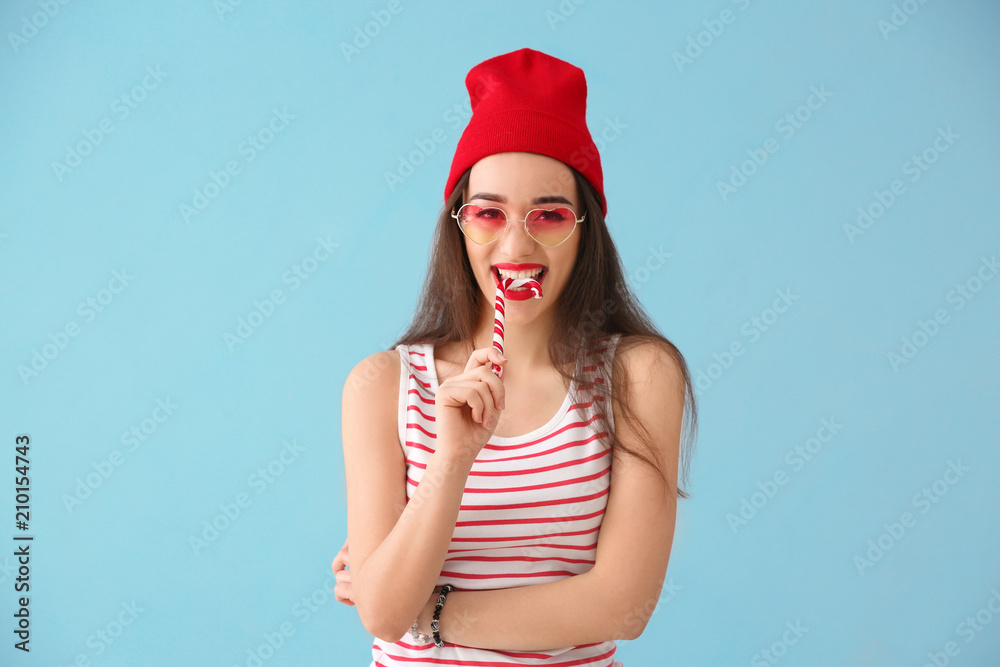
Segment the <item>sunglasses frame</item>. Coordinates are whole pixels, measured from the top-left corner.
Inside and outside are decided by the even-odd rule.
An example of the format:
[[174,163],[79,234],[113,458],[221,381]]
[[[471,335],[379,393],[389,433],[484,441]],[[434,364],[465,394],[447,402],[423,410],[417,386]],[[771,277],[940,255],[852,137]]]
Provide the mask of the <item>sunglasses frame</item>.
[[[560,206],[549,209],[540,208],[529,210],[523,220],[513,220],[509,218],[504,210],[495,206],[482,207],[471,203],[466,203],[459,207],[457,211],[452,210],[451,215],[455,220],[463,234],[472,242],[482,246],[491,244],[502,238],[510,227],[511,222],[519,222],[523,224],[525,232],[529,237],[538,243],[547,247],[557,247],[569,239],[573,234],[577,226],[585,220],[586,212],[579,218],[576,217],[576,212],[571,208],[567,206]],[[570,211],[574,217],[574,224],[573,228],[562,241],[554,245],[548,245],[535,238],[530,232],[527,227],[527,218],[535,211],[554,211],[552,210],[565,209]],[[486,243],[480,243],[471,237],[465,230],[462,225],[459,215],[465,206],[476,206],[482,210],[497,210],[505,217],[506,224],[502,232],[493,240]]]

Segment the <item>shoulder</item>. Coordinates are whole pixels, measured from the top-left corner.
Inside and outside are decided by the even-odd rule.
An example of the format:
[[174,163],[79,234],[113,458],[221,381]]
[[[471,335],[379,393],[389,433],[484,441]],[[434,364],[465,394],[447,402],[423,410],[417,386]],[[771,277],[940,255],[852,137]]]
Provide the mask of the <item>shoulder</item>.
[[395,396],[398,387],[401,370],[401,362],[399,352],[395,349],[377,352],[359,361],[349,373],[344,383],[344,402],[363,400],[379,399],[389,396]]
[[685,393],[685,376],[682,358],[677,348],[667,341],[646,336],[622,336],[617,345],[614,357],[614,365],[617,372],[624,372],[624,378],[633,390],[643,390],[656,388],[660,394],[666,393],[676,395],[679,390],[682,400]]

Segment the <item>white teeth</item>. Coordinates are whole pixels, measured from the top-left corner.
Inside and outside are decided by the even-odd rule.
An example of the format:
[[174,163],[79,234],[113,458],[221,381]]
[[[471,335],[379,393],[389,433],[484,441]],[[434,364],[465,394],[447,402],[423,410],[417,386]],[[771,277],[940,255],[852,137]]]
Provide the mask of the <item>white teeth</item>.
[[511,278],[515,279],[528,278],[537,278],[544,269],[537,269],[518,271],[514,271],[503,269],[496,269],[501,277],[502,278]]

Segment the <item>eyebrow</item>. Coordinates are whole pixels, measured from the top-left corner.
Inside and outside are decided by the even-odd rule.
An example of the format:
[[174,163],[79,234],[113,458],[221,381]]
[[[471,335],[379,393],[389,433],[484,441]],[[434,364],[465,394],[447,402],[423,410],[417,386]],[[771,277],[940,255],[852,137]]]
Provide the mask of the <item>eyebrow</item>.
[[[533,199],[530,204],[564,203],[572,206],[574,204],[565,197],[560,195],[547,195]],[[469,199],[480,199],[498,202],[499,203],[507,203],[506,197],[500,194],[485,192],[481,192],[474,195]]]

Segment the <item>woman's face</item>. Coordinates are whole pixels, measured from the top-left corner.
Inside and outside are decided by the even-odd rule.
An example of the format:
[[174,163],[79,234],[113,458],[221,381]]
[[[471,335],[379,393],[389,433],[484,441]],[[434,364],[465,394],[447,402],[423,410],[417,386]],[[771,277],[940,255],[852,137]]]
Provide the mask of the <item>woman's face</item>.
[[535,270],[539,265],[544,268],[540,278],[543,297],[520,300],[509,297],[505,300],[505,323],[520,324],[534,320],[551,309],[568,282],[574,267],[581,236],[580,224],[569,237],[555,248],[539,243],[527,234],[523,220],[531,209],[566,206],[572,209],[578,218],[582,215],[582,204],[577,198],[576,185],[571,169],[562,162],[544,155],[522,152],[507,152],[484,157],[472,167],[463,203],[500,208],[512,222],[500,238],[488,245],[480,245],[463,236],[470,263],[480,288],[491,305],[495,299],[498,278],[497,265],[528,265],[525,270]]

